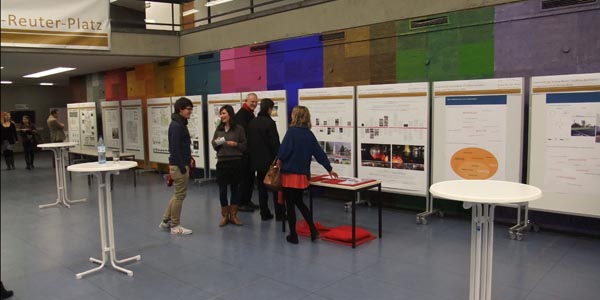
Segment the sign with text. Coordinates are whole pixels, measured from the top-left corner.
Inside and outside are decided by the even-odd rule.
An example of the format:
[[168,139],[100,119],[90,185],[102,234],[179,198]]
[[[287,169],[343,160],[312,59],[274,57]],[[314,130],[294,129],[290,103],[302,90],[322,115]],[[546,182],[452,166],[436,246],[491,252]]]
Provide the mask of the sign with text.
[[77,1],[63,0],[46,1],[34,0],[30,1],[8,0],[2,0],[1,25],[1,47],[64,48],[75,49],[110,50],[110,34],[109,1],[103,0],[81,0]]

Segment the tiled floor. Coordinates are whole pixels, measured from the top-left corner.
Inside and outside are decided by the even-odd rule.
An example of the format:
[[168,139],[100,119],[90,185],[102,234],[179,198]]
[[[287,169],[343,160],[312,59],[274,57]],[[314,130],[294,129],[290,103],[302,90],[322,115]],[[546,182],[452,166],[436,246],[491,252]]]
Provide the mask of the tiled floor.
[[[113,197],[117,255],[122,258],[141,253],[143,260],[126,265],[135,273],[131,278],[109,267],[77,281],[74,274],[93,267],[87,257],[100,255],[96,183],[89,187],[83,175],[74,175],[69,190],[72,198],[87,197],[89,202],[74,205],[69,209],[63,207],[40,210],[37,205],[52,202],[56,198],[54,173],[48,153],[41,153],[34,171],[26,171],[21,157],[17,156],[18,170],[1,172],[1,278],[7,287],[15,291],[15,299],[31,300],[40,299],[208,299],[219,300],[253,299],[320,300],[385,299],[468,300],[469,240],[470,220],[447,218],[431,218],[429,225],[416,225],[413,212],[384,209],[384,238],[375,240],[355,249],[322,241],[314,243],[303,237],[298,246],[286,243],[279,222],[261,222],[259,214],[240,213],[244,226],[217,227],[220,216],[216,184],[191,184],[183,212],[183,224],[195,231],[191,236],[179,237],[159,230],[157,226],[172,191],[156,173],[139,174],[137,188],[133,187],[131,173],[125,172],[115,178]],[[528,234],[522,242],[507,239],[506,226],[496,225],[494,254],[493,298],[500,300],[522,299],[542,300],[598,299],[600,294],[600,240],[545,232]],[[319,198],[316,202],[316,220],[330,226],[350,223],[350,214],[344,212],[342,201]],[[359,225],[375,233],[377,224],[376,209],[359,205],[357,216]]]

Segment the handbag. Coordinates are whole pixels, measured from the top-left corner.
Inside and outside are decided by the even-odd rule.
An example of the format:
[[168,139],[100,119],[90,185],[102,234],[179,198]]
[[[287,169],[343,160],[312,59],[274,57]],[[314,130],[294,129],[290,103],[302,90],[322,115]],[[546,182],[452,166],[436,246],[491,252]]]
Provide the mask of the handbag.
[[272,190],[278,191],[282,189],[281,180],[281,172],[280,168],[277,163],[278,159],[277,157],[276,157],[273,162],[270,166],[268,172],[267,172],[263,181],[264,185],[268,188]]

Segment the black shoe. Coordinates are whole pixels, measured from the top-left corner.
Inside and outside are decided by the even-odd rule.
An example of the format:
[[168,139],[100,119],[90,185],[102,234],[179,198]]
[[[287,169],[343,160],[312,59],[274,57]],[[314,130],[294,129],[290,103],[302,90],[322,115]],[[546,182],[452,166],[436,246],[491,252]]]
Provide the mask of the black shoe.
[[13,296],[13,294],[14,294],[12,290],[4,290],[6,291],[2,291],[0,299],[7,299]]
[[270,213],[266,214],[261,214],[261,220],[264,221],[272,220],[275,217]]
[[286,238],[287,242],[288,242],[292,244],[298,244],[299,242],[297,235],[293,236],[291,235],[287,235]]
[[250,206],[254,209],[259,209],[259,205],[256,204],[251,201],[247,204]]
[[26,169],[29,170],[31,170],[31,166],[29,165],[27,165]]
[[286,220],[285,215],[276,215],[275,219],[276,219],[277,222],[285,221]]
[[238,211],[245,212],[254,212],[255,210],[252,206],[245,204],[243,204],[238,207]]
[[320,236],[318,231],[316,232],[311,232],[311,241],[314,242],[319,239],[320,239]]

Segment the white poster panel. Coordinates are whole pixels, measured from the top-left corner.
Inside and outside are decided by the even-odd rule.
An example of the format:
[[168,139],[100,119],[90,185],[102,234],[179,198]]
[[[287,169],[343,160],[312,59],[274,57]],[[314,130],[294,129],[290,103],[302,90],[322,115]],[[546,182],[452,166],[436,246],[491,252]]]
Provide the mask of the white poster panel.
[[138,100],[125,100],[121,101],[122,116],[123,124],[123,145],[124,147],[123,151],[133,153],[138,160],[144,160],[145,155],[144,146],[143,121],[142,100],[136,99]]
[[67,105],[68,123],[68,141],[77,143],[77,145],[70,149],[77,150],[81,149],[80,128],[80,112],[79,103],[71,103]]
[[287,106],[287,95],[285,90],[276,90],[272,91],[262,91],[242,92],[242,102],[244,101],[249,93],[255,93],[258,98],[258,105],[254,112],[256,117],[260,111],[260,103],[262,99],[269,98],[274,101],[274,108],[271,117],[276,123],[277,128],[280,139],[281,142],[287,130],[288,125]]
[[103,137],[105,145],[107,149],[116,150],[122,150],[121,118],[120,101],[107,101],[105,102],[101,102],[103,130]]
[[175,101],[181,97],[185,97],[191,100],[194,108],[190,118],[188,121],[188,130],[190,134],[191,142],[191,153],[195,160],[196,168],[204,168],[204,149],[203,128],[203,124],[202,103],[203,99],[202,95],[194,95],[190,96],[182,96],[172,97],[173,112],[174,110]]
[[168,134],[168,130],[171,120],[171,116],[172,110],[170,97],[165,97],[163,98],[155,98],[147,100],[148,131],[149,141],[149,161],[159,163],[168,164],[169,151]]
[[88,149],[97,150],[98,132],[97,121],[96,102],[87,102],[85,103],[80,103],[80,133],[81,143],[82,149]]
[[357,86],[357,139],[359,152],[358,157],[358,177],[378,179],[382,181],[382,188],[387,191],[398,192],[416,195],[426,195],[428,186],[427,182],[429,165],[428,159],[429,148],[428,141],[429,133],[429,86],[427,82],[417,83],[396,84]]
[[241,93],[229,93],[227,94],[211,94],[207,96],[207,105],[208,113],[207,111],[208,135],[207,140],[208,146],[209,168],[216,171],[216,165],[217,161],[216,156],[216,152],[213,148],[211,143],[215,131],[220,122],[219,109],[224,105],[231,105],[236,113],[241,107]]
[[599,217],[600,211],[600,73],[591,74],[533,77],[531,84],[531,121],[528,183],[543,189],[543,199],[531,203],[530,207],[544,210]]
[[[325,151],[334,170],[341,176],[354,177],[354,167],[355,163],[354,158],[355,145],[354,136],[355,125],[354,118],[355,113],[354,104],[355,93],[354,92],[354,87],[333,87],[331,88],[299,89],[298,93],[299,99],[299,105],[305,106],[310,110],[312,126],[312,131]],[[311,166],[311,173],[317,175],[326,173],[325,169],[313,159]]]
[[6,47],[64,48],[73,49],[110,50],[110,36],[109,1],[89,0],[55,0],[51,1],[37,0],[22,1],[18,0],[2,0],[1,19],[1,29],[2,33],[1,46]]
[[523,78],[507,78],[505,79],[494,79],[434,82],[434,150],[433,159],[434,172],[433,181],[464,179],[488,179],[520,182],[521,164],[523,109]]

